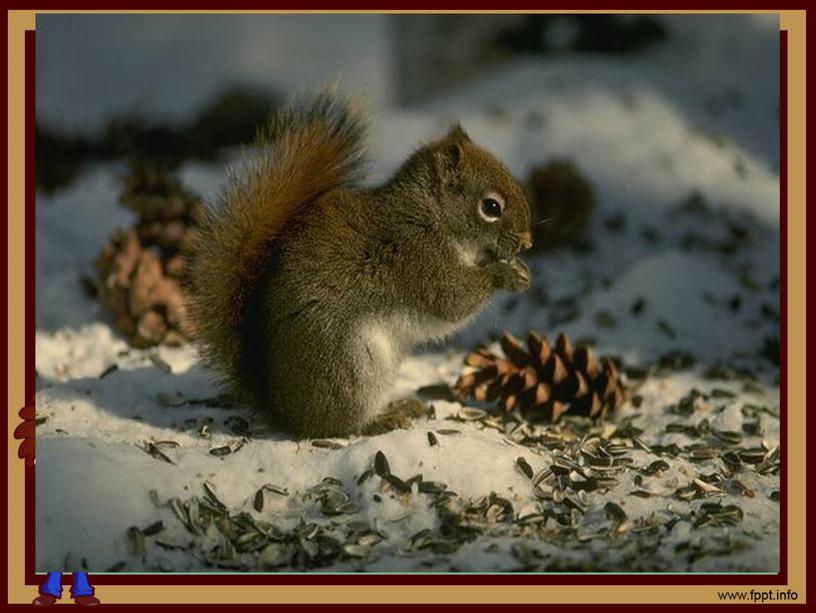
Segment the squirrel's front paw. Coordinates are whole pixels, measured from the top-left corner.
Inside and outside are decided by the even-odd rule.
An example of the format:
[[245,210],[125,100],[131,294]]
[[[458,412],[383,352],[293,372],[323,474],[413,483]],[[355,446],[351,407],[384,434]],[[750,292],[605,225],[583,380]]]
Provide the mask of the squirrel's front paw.
[[512,292],[518,292],[528,289],[530,285],[530,271],[526,264],[517,256],[509,260],[500,260],[494,264],[494,281],[497,289],[503,289]]

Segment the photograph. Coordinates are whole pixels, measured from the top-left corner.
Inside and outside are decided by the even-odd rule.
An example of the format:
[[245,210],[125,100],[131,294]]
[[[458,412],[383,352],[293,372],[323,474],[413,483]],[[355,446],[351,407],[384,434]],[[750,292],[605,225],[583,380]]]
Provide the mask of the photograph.
[[31,514],[40,603],[99,604],[94,577],[188,573],[221,575],[415,575],[554,576],[742,574],[765,583],[783,569],[785,437],[783,309],[783,226],[779,14],[418,14],[46,14],[35,15],[35,176],[33,293],[36,461]]

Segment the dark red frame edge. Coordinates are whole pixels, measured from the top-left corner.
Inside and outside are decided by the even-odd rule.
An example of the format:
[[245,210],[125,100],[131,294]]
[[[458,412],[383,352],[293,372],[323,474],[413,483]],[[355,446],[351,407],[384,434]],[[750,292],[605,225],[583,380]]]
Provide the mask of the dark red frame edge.
[[[122,1],[115,8],[120,11],[135,10],[152,10],[161,11],[184,10],[276,10],[309,11],[420,11],[424,10],[443,11],[449,10],[482,11],[498,10],[505,11],[529,11],[551,10],[578,11],[595,10],[613,12],[617,10],[650,10],[671,11],[679,10],[732,11],[752,12],[757,11],[799,10],[808,8],[807,0],[788,0],[776,3],[760,0],[720,0],[713,5],[705,0],[675,0],[665,3],[656,10],[654,1],[644,0],[629,0],[624,7],[609,0],[595,0],[582,2],[579,7],[562,0],[545,4],[536,0],[516,0],[511,5],[497,9],[486,0],[473,0],[469,3],[461,0],[455,0],[442,4],[433,0],[412,0],[408,2],[395,2],[390,6],[384,6],[381,0],[354,0],[340,5],[330,0],[312,0],[307,4],[290,0],[273,4],[260,0],[238,0],[228,8],[213,0],[198,2],[191,0],[174,0],[170,3],[160,0]],[[111,3],[100,0],[86,0],[79,2],[68,0],[38,0],[35,10],[112,10]],[[8,10],[23,9],[32,11],[29,0],[12,0],[7,7]]]
[[[781,485],[780,552],[781,572],[774,575],[621,575],[617,574],[591,575],[369,575],[249,575],[227,574],[169,575],[95,575],[94,582],[99,585],[147,585],[152,584],[173,585],[217,584],[230,585],[260,584],[265,585],[291,585],[432,584],[498,584],[569,585],[591,584],[598,585],[630,585],[647,584],[670,585],[722,585],[726,584],[765,585],[785,584],[787,579],[787,432],[783,427],[781,438],[782,464]],[[35,154],[34,150],[35,32],[27,31],[25,38],[26,64],[26,276],[26,370],[25,393],[27,399],[34,397],[34,280],[32,275],[34,259]],[[780,31],[780,253],[780,329],[781,349],[780,372],[780,412],[787,419],[787,262],[787,43],[787,31]],[[34,524],[33,520],[34,498],[34,470],[25,470],[25,501],[27,512],[25,535],[25,584],[39,584],[39,577],[34,571]],[[42,8],[59,8],[60,2],[45,3]],[[703,3],[691,2],[694,7],[704,8]],[[8,220],[6,216],[3,221],[6,232]],[[3,306],[7,313],[7,300]],[[8,275],[5,266],[2,274]]]

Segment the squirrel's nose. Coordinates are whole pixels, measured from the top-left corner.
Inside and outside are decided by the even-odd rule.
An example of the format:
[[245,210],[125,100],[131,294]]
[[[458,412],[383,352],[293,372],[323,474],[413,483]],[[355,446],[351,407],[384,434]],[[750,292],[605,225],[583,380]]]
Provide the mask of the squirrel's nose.
[[517,235],[517,237],[520,241],[522,250],[529,250],[532,246],[532,236],[530,230],[521,234]]

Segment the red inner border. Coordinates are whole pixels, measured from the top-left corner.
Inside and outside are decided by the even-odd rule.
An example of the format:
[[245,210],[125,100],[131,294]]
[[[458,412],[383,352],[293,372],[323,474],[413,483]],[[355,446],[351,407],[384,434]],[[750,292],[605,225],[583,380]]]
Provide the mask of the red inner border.
[[[780,573],[767,575],[724,574],[688,575],[631,574],[608,573],[592,575],[581,574],[561,575],[468,574],[456,575],[428,574],[387,575],[381,574],[319,575],[312,574],[286,575],[271,573],[259,575],[217,573],[152,575],[148,574],[94,575],[91,583],[98,585],[423,585],[754,585],[783,585],[787,583],[788,572],[787,429],[788,404],[787,375],[787,290],[788,284],[787,231],[787,86],[788,32],[783,29],[780,33],[780,347],[780,413],[783,426],[780,435],[781,468],[780,475]],[[35,52],[35,31],[25,31],[25,105],[26,111],[25,242],[25,353],[26,357],[25,396],[33,402],[35,391],[35,274],[34,269],[35,247],[35,115],[36,111]],[[39,585],[44,575],[35,573],[35,474],[33,469],[25,469],[25,581],[26,585]],[[706,3],[690,2],[684,8],[711,8]],[[41,9],[61,7],[61,2],[43,2]],[[365,1],[355,8],[370,8]],[[152,8],[148,3],[139,8]],[[636,3],[632,8],[641,8],[641,4]],[[67,574],[62,580],[71,582]]]

